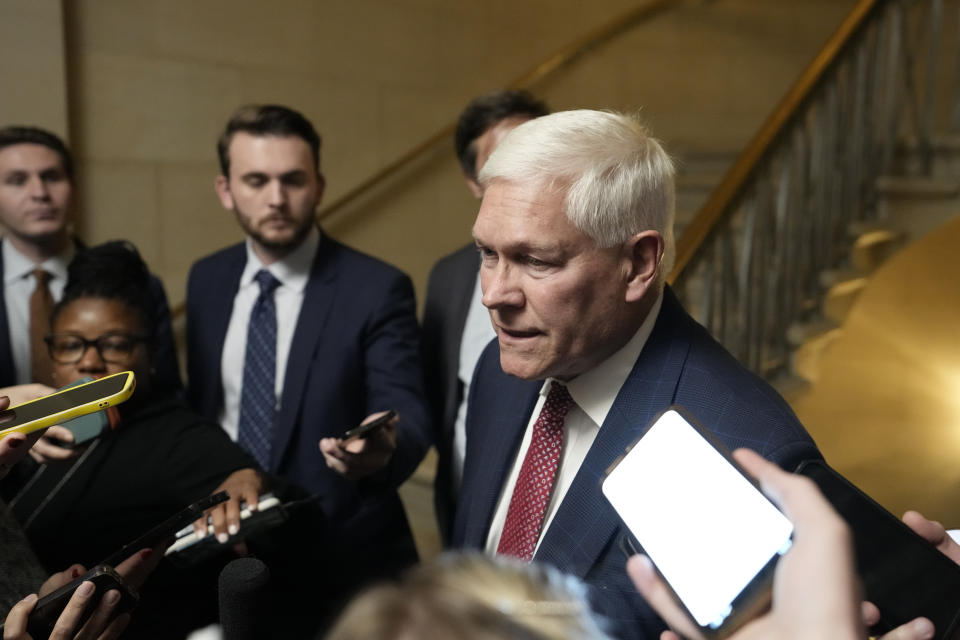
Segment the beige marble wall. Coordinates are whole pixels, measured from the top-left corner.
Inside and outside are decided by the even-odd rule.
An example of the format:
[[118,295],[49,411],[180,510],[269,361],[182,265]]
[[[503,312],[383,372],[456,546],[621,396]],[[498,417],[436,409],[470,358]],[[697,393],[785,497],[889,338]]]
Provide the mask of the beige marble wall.
[[[229,113],[242,102],[283,102],[304,111],[324,134],[324,166],[330,201],[450,121],[472,96],[505,84],[553,51],[631,7],[631,0],[316,0],[164,0],[76,0],[65,4],[74,145],[80,158],[84,237],[93,242],[121,236],[134,240],[166,283],[173,304],[182,300],[186,272],[194,259],[240,238],[230,215],[221,210],[213,194],[215,137]],[[592,107],[643,110],[656,132],[677,149],[736,150],[835,26],[850,1],[811,0],[801,3],[764,0],[730,0],[716,3],[693,2],[591,54],[536,89],[557,108]],[[476,205],[462,185],[451,149],[447,146],[365,200],[364,205],[328,221],[327,230],[349,243],[398,265],[413,276],[421,298],[428,269],[436,258],[468,240]]]
[[11,124],[33,124],[49,129],[66,138],[68,133],[67,89],[64,62],[64,32],[61,0],[0,0],[0,126]]

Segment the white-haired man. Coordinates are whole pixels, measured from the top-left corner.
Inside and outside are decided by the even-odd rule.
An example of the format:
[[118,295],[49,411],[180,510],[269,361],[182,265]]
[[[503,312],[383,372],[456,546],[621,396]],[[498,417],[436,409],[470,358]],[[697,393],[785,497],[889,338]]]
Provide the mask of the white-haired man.
[[665,626],[636,593],[627,576],[618,540],[623,534],[618,517],[600,495],[600,482],[607,467],[661,410],[674,403],[683,405],[730,448],[748,447],[788,469],[803,459],[820,457],[817,448],[786,404],[771,388],[746,370],[685,313],[671,290],[662,283],[673,259],[673,168],[670,159],[642,125],[625,115],[586,110],[557,113],[524,123],[507,136],[489,158],[478,179],[486,189],[473,232],[481,257],[482,296],[498,338],[482,354],[470,389],[465,467],[453,536],[453,544],[545,562],[582,577],[592,588],[595,607],[613,621],[618,636],[654,638]]

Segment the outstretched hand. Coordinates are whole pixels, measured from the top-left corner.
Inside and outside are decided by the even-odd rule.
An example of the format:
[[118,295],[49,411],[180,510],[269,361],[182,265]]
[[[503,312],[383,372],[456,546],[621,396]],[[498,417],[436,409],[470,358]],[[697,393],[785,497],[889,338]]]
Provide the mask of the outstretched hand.
[[[809,479],[785,472],[752,451],[741,449],[733,454],[745,470],[759,480],[765,493],[781,507],[795,526],[793,545],[779,561],[774,578],[772,607],[767,613],[749,622],[729,637],[733,640],[780,638],[864,638],[865,633],[860,614],[860,590],[855,571],[851,535],[847,526]],[[661,640],[676,640],[678,633],[687,638],[703,638],[699,630],[675,600],[672,593],[645,557],[635,556],[628,561],[627,570],[635,585],[647,601],[675,631],[662,633]]]
[[[365,438],[358,438],[347,440],[340,438],[324,438],[320,440],[319,446],[328,467],[348,478],[356,480],[369,476],[382,470],[388,465],[397,447],[397,439],[396,430],[399,418],[395,417],[382,427],[375,430]],[[366,417],[361,424],[366,424],[386,414],[388,412],[379,412]]]

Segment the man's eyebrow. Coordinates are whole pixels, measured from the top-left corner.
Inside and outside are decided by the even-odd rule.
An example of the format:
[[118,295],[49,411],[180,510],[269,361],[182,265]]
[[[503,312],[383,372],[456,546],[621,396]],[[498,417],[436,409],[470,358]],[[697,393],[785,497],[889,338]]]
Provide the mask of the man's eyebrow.
[[[499,247],[499,251],[514,254],[534,254],[552,256],[561,256],[564,252],[564,247],[556,244],[547,245],[526,241],[515,243],[507,243]],[[477,248],[487,248],[487,245],[480,239],[474,236],[474,243]]]

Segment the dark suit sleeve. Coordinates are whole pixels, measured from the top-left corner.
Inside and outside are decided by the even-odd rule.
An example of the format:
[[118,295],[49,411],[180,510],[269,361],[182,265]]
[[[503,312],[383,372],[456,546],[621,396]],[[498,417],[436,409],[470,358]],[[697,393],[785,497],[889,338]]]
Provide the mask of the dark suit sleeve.
[[182,384],[173,336],[171,316],[167,298],[161,281],[155,276],[151,275],[149,284],[150,294],[155,306],[155,366],[156,370],[153,381],[154,387],[158,392],[179,394],[182,390]]
[[199,355],[199,326],[200,319],[196,308],[198,292],[194,290],[198,287],[197,263],[191,267],[187,280],[185,305],[186,309],[186,358],[187,384],[185,398],[190,407],[208,419],[213,419],[203,401],[203,394],[201,388],[203,379],[201,359]]
[[430,406],[434,429],[436,430],[435,441],[438,446],[442,437],[442,423],[445,411],[444,406],[445,387],[442,344],[443,338],[442,328],[444,315],[440,291],[444,288],[438,281],[442,275],[435,264],[429,275],[423,317],[421,341],[421,351],[426,395]]
[[172,479],[170,490],[179,500],[186,504],[212,492],[230,474],[243,468],[257,468],[256,462],[226,436],[218,425],[196,419],[191,421],[175,420],[176,426],[172,426],[170,421],[158,428],[172,430],[165,464]]
[[419,349],[419,330],[415,313],[415,299],[412,284],[406,276],[398,275],[392,281],[381,304],[368,325],[364,343],[365,395],[367,399],[367,414],[390,409],[396,410],[400,417],[397,432],[397,448],[389,466],[385,480],[394,488],[409,477],[423,458],[431,443],[431,421],[425,397]]

